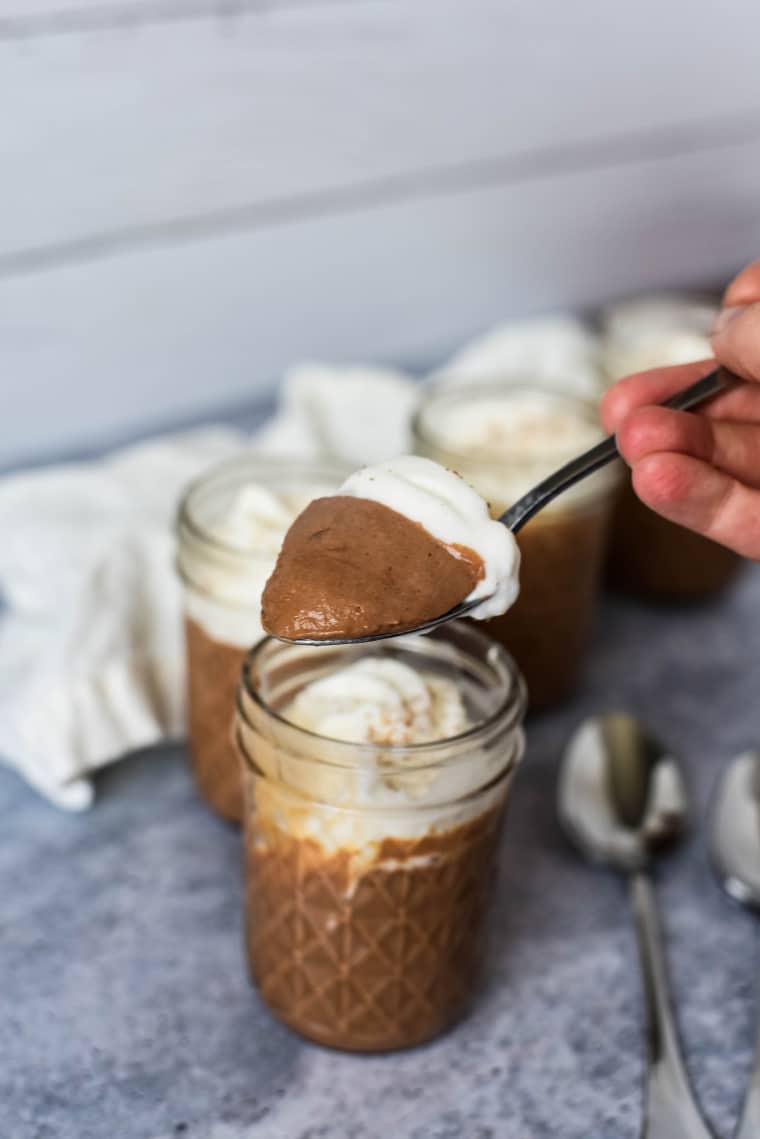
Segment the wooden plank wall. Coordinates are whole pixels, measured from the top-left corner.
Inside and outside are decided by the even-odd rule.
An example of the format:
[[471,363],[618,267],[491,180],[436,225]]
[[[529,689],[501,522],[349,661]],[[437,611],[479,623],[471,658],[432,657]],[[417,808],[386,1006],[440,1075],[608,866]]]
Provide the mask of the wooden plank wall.
[[634,6],[587,0],[530,5],[509,0],[45,0],[0,0],[0,461],[123,435],[153,421],[186,418],[267,392],[290,361],[305,357],[432,363],[467,336],[506,316],[592,304],[642,288],[713,283],[760,251],[760,81],[756,46],[760,23],[757,0],[736,0],[729,19],[720,0],[641,0]]

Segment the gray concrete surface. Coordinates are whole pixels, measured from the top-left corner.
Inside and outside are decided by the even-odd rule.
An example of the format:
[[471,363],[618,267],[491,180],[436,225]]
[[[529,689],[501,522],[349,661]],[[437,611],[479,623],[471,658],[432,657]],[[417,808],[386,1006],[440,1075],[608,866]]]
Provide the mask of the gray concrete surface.
[[[530,724],[528,754],[515,789],[504,845],[495,942],[488,987],[469,1019],[446,1037],[410,1053],[365,1058],[332,1053],[302,1042],[271,1020],[245,979],[240,955],[239,836],[207,814],[193,795],[181,746],[129,757],[101,777],[97,805],[88,815],[67,817],[42,801],[7,771],[0,774],[0,1139],[443,1139],[634,1139],[640,1127],[642,1045],[635,947],[623,889],[614,877],[581,865],[557,828],[553,800],[558,753],[576,721],[591,710],[622,706],[642,715],[687,760],[698,825],[704,817],[723,761],[760,739],[760,568],[752,568],[719,604],[674,612],[611,599],[604,604],[584,688],[573,705]],[[731,1135],[748,1067],[754,1034],[757,931],[752,919],[723,899],[711,877],[699,824],[687,845],[663,867],[658,884],[683,1035],[697,1091],[720,1137]]]

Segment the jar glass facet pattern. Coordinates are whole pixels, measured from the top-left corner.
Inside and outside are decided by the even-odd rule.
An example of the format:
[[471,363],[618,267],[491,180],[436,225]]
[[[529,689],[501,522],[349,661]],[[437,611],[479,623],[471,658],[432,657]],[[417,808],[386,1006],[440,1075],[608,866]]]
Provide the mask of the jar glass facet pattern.
[[274,1015],[304,1036],[330,1046],[362,1052],[414,1046],[440,1032],[463,1014],[479,982],[505,802],[523,747],[524,684],[504,649],[461,622],[428,635],[397,638],[374,646],[371,655],[403,661],[418,671],[454,678],[465,701],[472,727],[453,739],[408,746],[363,745],[328,739],[291,725],[279,712],[306,684],[369,654],[368,647],[305,648],[265,639],[248,656],[238,697],[237,740],[243,762],[245,790],[245,929],[250,975]]

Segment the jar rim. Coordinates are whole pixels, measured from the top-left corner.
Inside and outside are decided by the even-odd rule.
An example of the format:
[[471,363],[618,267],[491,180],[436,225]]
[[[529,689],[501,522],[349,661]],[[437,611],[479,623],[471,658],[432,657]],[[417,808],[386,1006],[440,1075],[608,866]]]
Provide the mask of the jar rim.
[[[497,708],[462,732],[441,739],[409,744],[396,744],[353,742],[323,735],[295,724],[269,704],[251,681],[251,672],[261,656],[277,639],[270,636],[265,637],[252,647],[246,655],[236,696],[236,709],[246,725],[255,730],[244,709],[242,699],[243,691],[262,712],[299,738],[329,744],[335,754],[376,755],[378,751],[390,757],[411,755],[425,757],[439,750],[486,737],[497,728],[507,733],[521,726],[527,705],[527,691],[524,679],[513,658],[501,644],[462,621],[450,622],[450,629],[458,635],[471,639],[483,649],[490,666],[496,661],[509,681]],[[445,626],[424,634],[412,634],[392,639],[403,644],[450,640],[451,634]],[[356,767],[356,761],[343,763],[309,755],[310,762],[343,769]],[[404,763],[404,771],[420,770],[432,766],[445,766],[447,760],[439,760],[414,766]]]
[[[479,800],[491,790],[499,785],[507,776],[511,776],[524,757],[525,749],[524,732],[516,728],[512,743],[512,749],[503,767],[492,773],[487,783],[474,786],[466,792],[456,796],[456,803],[460,807]],[[388,804],[369,805],[363,802],[360,807],[318,798],[309,793],[306,797],[302,791],[302,796],[308,800],[309,806],[334,815],[354,815],[359,809],[364,816],[387,816],[390,809],[394,815],[419,811],[421,806],[418,802],[394,803],[391,809]],[[238,725],[232,732],[232,740],[237,754],[248,767],[252,766],[240,736],[240,729]],[[404,774],[413,774],[443,767],[447,764],[440,762],[421,765],[404,765]],[[333,764],[328,761],[310,757],[308,761],[343,772],[349,769],[344,765]],[[430,802],[422,805],[422,809],[430,810],[442,804]]]
[[[450,376],[456,376],[453,371],[449,376],[438,379],[423,391],[413,411],[411,422],[411,429],[413,436],[454,460],[467,464],[479,459],[475,451],[458,449],[442,438],[424,422],[425,416],[436,403],[450,400],[453,404],[458,400],[478,399],[496,396],[508,399],[514,395],[545,395],[559,404],[569,405],[583,412],[584,418],[599,427],[599,438],[603,438],[603,431],[599,423],[598,402],[577,392],[569,391],[554,382],[541,378],[535,381],[526,374],[524,379],[489,377],[470,382],[452,383]],[[510,450],[510,457],[517,463],[534,460],[535,451],[520,447]],[[488,457],[479,460],[487,463]]]

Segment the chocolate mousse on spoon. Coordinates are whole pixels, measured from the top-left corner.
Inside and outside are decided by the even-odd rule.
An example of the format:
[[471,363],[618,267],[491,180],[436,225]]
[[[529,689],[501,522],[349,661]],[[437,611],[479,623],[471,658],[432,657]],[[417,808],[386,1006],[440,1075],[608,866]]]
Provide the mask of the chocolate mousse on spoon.
[[[482,620],[503,614],[518,596],[519,553],[513,535],[539,511],[564,491],[619,457],[614,435],[569,462],[524,495],[497,520],[491,520],[486,502],[457,475],[429,459],[408,455],[352,474],[336,495],[315,500],[294,522],[286,536],[275,568],[262,596],[262,623],[265,630],[279,639],[319,645],[366,642],[410,632],[424,632],[463,615]],[[735,376],[720,367],[662,405],[686,411],[738,382]]]
[[321,644],[370,640],[426,627],[464,602],[473,617],[489,617],[505,611],[517,596],[518,547],[508,530],[489,516],[487,504],[462,478],[427,458],[404,456],[354,473],[334,496],[320,498],[311,503],[295,521],[286,535],[275,569],[262,593],[262,622],[265,629],[279,639]]

